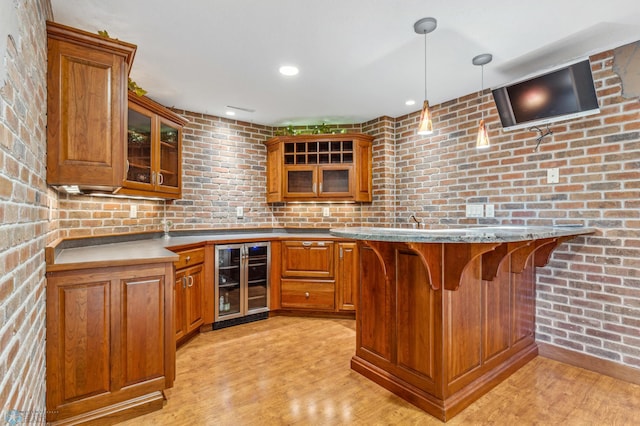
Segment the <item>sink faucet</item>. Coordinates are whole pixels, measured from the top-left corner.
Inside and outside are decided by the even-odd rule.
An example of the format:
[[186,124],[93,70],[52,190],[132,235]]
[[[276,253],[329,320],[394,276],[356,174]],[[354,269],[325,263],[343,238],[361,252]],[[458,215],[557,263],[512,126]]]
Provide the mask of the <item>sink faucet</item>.
[[416,216],[412,214],[409,219],[414,221],[416,224],[420,224],[421,222],[420,220],[416,218]]

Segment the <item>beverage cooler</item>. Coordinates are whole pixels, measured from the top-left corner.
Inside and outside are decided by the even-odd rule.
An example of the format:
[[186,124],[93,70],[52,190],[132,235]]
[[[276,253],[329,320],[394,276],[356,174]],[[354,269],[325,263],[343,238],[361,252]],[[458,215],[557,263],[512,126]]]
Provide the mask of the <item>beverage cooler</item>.
[[269,287],[268,283],[270,264],[270,242],[265,242],[255,243],[220,245],[215,246],[215,269],[214,273],[215,315],[214,329],[265,318],[268,318],[269,302]]

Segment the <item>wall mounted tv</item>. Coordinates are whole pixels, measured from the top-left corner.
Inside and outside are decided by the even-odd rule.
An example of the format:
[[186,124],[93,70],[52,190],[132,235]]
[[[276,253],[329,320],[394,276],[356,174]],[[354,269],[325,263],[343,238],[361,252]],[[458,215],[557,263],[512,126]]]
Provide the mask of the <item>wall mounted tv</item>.
[[586,59],[534,77],[529,78],[501,87],[492,90],[495,103],[504,129],[510,130],[551,123],[598,113],[599,109],[589,60]]

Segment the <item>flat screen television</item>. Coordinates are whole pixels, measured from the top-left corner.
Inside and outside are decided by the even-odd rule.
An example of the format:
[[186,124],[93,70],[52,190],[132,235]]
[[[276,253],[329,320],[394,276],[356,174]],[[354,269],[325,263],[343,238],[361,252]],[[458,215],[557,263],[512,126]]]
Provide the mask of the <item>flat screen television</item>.
[[586,59],[540,75],[526,79],[501,87],[492,90],[495,103],[504,129],[510,130],[551,123],[598,113],[599,108],[589,60]]

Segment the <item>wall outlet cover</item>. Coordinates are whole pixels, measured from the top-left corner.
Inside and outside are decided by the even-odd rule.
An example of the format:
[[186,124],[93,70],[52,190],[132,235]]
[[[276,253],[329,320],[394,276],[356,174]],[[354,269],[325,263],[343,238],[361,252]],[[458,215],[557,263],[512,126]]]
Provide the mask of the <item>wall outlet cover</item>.
[[236,217],[239,218],[243,218],[244,215],[243,208],[242,206],[238,206],[236,209]]
[[329,207],[324,207],[323,210],[323,217],[329,217],[330,215],[330,211]]
[[486,204],[485,207],[485,217],[495,217],[495,208],[494,204]]

